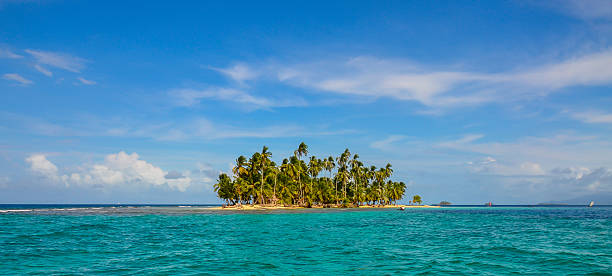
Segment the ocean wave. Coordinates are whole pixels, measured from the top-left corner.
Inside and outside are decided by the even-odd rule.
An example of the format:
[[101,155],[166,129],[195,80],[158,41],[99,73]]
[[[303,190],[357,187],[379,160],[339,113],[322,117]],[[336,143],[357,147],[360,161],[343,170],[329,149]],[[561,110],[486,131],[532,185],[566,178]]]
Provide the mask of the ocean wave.
[[8,210],[0,210],[0,213],[17,212],[30,212],[34,210],[28,209],[10,209]]

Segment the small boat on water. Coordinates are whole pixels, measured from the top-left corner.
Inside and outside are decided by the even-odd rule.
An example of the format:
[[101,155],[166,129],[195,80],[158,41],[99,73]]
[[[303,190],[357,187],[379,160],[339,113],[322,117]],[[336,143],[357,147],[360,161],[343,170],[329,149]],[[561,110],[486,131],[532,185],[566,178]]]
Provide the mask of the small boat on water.
[[594,201],[591,201],[588,206],[589,207],[593,207],[594,203]]
[[399,207],[399,209],[397,210],[404,211],[405,209],[405,207]]

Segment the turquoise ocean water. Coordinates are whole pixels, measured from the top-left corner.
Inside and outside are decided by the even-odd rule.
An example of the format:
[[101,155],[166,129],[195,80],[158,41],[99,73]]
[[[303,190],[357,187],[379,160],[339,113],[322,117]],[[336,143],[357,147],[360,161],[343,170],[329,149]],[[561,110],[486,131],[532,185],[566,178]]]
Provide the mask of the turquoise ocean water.
[[169,275],[184,274],[198,275],[247,274],[331,275],[338,274],[404,274],[507,275],[511,274],[560,275],[573,274],[612,275],[612,207],[587,208],[583,207],[455,207],[434,209],[384,210],[312,210],[236,213],[224,211],[211,211],[201,207],[62,207],[28,209],[22,206],[17,212],[6,206],[0,209],[0,275],[23,274]]

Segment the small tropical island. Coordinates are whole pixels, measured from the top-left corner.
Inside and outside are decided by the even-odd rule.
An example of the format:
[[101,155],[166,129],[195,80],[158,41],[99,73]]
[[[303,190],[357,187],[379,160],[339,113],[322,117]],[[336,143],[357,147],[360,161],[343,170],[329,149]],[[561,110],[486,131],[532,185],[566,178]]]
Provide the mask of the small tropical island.
[[[282,163],[278,165],[271,160],[272,154],[265,145],[260,152],[256,152],[248,159],[244,156],[239,156],[232,170],[231,176],[225,173],[220,174],[214,188],[219,198],[226,202],[221,209],[258,209],[313,208],[427,208],[439,206],[419,205],[398,205],[397,201],[402,199],[406,190],[406,183],[389,180],[393,172],[392,165],[388,163],[385,167],[367,166],[359,160],[359,154],[352,154],[347,148],[337,157],[318,158],[314,156],[308,156],[308,147],[303,141],[290,157],[283,159]],[[422,199],[417,194],[412,202],[420,204]]]

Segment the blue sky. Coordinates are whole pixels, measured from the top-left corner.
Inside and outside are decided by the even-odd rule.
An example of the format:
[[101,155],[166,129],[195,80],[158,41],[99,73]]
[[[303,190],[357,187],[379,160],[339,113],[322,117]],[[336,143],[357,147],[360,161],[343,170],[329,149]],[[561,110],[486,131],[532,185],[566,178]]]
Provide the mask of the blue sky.
[[526,204],[612,192],[612,2],[608,1],[376,1],[232,2],[171,4],[159,2],[147,3],[55,1],[0,1],[0,203],[218,203],[211,187],[218,172],[228,171],[235,158],[269,146],[278,162],[304,140],[316,156],[337,155],[347,147],[368,163],[379,166],[392,162],[396,179],[408,183],[408,194],[420,194],[427,202],[486,203]]

